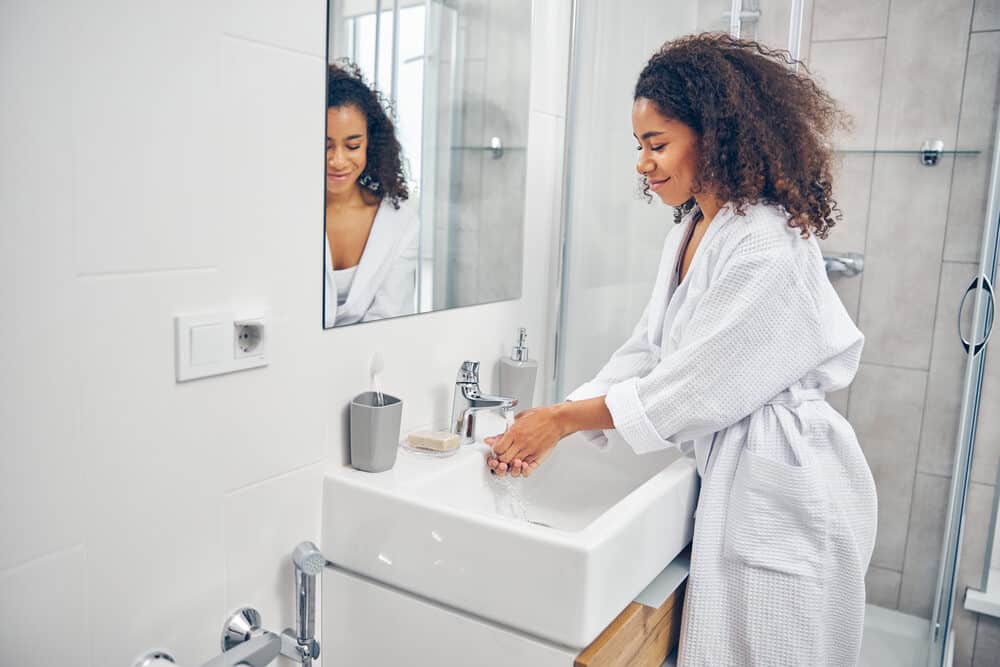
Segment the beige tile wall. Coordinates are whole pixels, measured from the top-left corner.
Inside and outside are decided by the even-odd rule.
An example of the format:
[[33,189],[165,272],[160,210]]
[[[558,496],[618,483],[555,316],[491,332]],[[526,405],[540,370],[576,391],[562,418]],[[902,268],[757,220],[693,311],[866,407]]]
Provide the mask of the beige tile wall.
[[[935,168],[923,167],[914,155],[842,156],[834,191],[845,217],[823,246],[829,252],[865,252],[866,264],[862,277],[834,279],[834,286],[867,338],[861,369],[847,396],[836,396],[834,402],[851,419],[871,465],[879,493],[879,535],[866,583],[870,602],[929,618],[941,554],[964,375],[964,357],[956,333],[959,300],[977,270],[996,117],[1000,68],[1000,4],[995,0],[916,0],[905,2],[858,0],[814,0],[809,66],[854,117],[853,129],[837,137],[838,148],[917,149],[925,138],[941,138],[949,148],[984,151],[980,156],[944,157]],[[1000,446],[1000,419],[994,414],[1000,401],[1000,364],[994,354],[988,368],[968,502],[961,564],[959,600],[967,586],[979,586],[994,499]],[[956,665],[996,665],[1000,659],[1000,622],[959,609],[956,613]]]

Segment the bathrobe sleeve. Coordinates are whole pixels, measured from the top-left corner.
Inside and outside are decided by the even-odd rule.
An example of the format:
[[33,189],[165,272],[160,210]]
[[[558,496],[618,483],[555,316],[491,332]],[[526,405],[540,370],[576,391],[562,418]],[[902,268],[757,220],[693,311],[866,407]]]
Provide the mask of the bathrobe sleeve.
[[637,373],[611,386],[605,399],[617,431],[638,454],[714,433],[740,421],[797,381],[829,356],[815,301],[817,273],[809,264],[814,259],[807,241],[786,234],[767,243],[748,235],[715,267],[711,281],[696,303],[676,349],[662,358],[648,374]]

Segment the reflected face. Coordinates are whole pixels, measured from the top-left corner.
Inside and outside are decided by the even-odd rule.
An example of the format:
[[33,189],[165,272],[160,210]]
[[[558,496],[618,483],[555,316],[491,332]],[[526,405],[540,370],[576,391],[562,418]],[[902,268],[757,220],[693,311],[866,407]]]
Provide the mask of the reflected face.
[[692,198],[698,155],[698,135],[688,126],[681,122],[662,115],[654,101],[641,97],[635,100],[632,113],[633,132],[638,143],[639,156],[636,166],[638,173],[646,178],[650,188],[664,203],[677,207]]
[[361,110],[351,104],[339,107],[330,107],[327,111],[326,166],[326,186],[328,195],[345,195],[357,186],[357,182],[367,164],[366,158],[368,141],[366,117]]

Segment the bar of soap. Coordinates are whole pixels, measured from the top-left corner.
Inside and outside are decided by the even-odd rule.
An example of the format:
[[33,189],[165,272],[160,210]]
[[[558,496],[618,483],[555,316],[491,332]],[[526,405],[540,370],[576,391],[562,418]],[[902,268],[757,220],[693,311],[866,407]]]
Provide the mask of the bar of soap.
[[450,432],[440,431],[416,431],[407,436],[408,443],[412,446],[430,450],[441,451],[447,451],[455,448],[459,446],[459,436]]

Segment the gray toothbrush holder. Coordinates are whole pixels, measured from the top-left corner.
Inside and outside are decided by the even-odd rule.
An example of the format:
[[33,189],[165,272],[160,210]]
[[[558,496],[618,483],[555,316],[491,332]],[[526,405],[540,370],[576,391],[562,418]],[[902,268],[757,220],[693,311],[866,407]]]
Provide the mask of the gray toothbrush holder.
[[377,393],[369,391],[360,394],[352,400],[350,407],[350,439],[351,465],[356,469],[369,472],[381,472],[391,469],[395,462],[399,444],[402,407],[402,403],[399,398],[382,393],[383,403],[379,403]]

